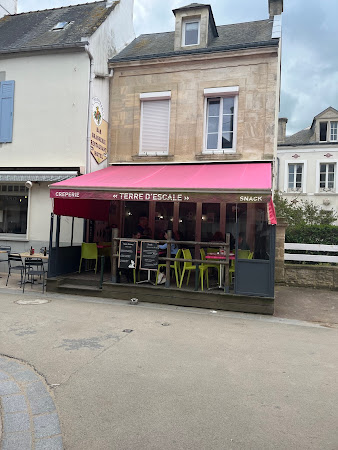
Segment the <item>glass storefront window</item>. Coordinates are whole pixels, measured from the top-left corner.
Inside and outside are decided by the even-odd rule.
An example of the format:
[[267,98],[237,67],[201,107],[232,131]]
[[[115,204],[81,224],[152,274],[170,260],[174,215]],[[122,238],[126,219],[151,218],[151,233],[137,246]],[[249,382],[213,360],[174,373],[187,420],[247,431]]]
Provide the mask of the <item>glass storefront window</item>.
[[268,227],[267,206],[266,204],[252,204],[246,205],[247,209],[246,213],[238,214],[238,249],[241,250],[253,252],[253,259],[270,260],[270,232]]
[[173,218],[174,204],[171,202],[156,202],[155,221],[155,239],[164,239],[164,234],[167,229],[173,230]]
[[124,230],[124,237],[133,237],[137,232],[141,232],[141,237],[145,237],[145,234],[150,235],[146,237],[150,237],[151,233],[149,222],[149,202],[138,202],[126,201],[125,204]]
[[7,234],[16,234],[25,235],[27,232],[28,199],[28,189],[23,185],[16,185],[2,184],[0,191],[0,233]]
[[224,241],[224,230],[220,230],[220,203],[203,203],[202,208],[201,236],[201,240],[206,242],[211,241]]
[[179,229],[180,235],[182,240],[193,241],[195,240],[196,224],[196,203],[190,203],[180,203],[179,216]]

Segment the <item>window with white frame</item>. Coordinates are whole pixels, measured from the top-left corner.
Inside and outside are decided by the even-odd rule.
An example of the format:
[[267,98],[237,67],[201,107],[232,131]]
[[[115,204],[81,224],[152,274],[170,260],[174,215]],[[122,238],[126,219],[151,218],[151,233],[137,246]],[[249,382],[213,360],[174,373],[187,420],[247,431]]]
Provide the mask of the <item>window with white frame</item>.
[[169,140],[170,118],[170,104],[171,92],[156,92],[152,93],[145,93],[140,95],[141,105],[140,141],[139,155],[155,156],[159,155],[168,155],[169,151]]
[[319,123],[319,140],[322,142],[333,142],[338,141],[338,121],[324,121]]
[[29,191],[24,184],[0,184],[0,236],[13,235],[25,235],[27,232],[28,200]]
[[330,125],[330,141],[337,141],[338,139],[338,122],[331,122]]
[[291,192],[295,191],[300,193],[303,189],[303,184],[304,168],[303,164],[289,164],[288,167],[288,191]]
[[206,115],[205,136],[204,153],[219,153],[234,152],[236,148],[236,131],[237,113],[238,87],[233,88],[205,89],[204,94],[206,98]]
[[183,46],[199,45],[200,41],[200,22],[198,19],[197,19],[186,21],[183,22],[182,45]]
[[320,174],[319,187],[322,192],[334,191],[335,187],[336,177],[335,171],[336,173],[336,164],[334,163],[320,163]]

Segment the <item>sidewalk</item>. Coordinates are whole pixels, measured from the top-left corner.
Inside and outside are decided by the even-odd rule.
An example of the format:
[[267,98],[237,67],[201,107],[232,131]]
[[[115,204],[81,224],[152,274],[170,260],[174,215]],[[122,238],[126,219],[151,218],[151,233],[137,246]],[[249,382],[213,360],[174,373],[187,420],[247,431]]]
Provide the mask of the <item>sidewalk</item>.
[[[313,322],[330,325],[338,325],[338,291],[320,290],[304,288],[281,286],[275,286],[275,309],[274,316],[282,318]],[[11,275],[8,283],[8,287],[5,286],[7,274],[0,273],[0,293],[2,288],[10,289],[12,292],[23,293],[18,284],[20,279],[18,274]],[[40,296],[42,290],[41,285],[29,285],[26,289],[26,293],[34,291]]]
[[[338,332],[336,325],[337,293],[280,287],[277,291],[276,309],[279,315],[293,315],[292,319],[276,317],[141,303],[135,307],[124,301],[55,294],[42,294],[41,286],[34,286],[22,294],[13,277],[9,289],[0,288],[0,363],[6,366],[8,357],[15,359],[15,380],[9,372],[3,381],[18,391],[10,395],[28,395],[34,384],[45,384],[40,400],[51,408],[30,413],[30,432],[24,409],[9,423],[5,420],[6,432],[3,436],[3,450],[31,450],[30,442],[35,442],[37,448],[47,450],[66,448],[70,450],[116,449],[123,450],[216,450],[287,449],[310,450],[338,448],[337,422],[338,416],[336,378],[338,362],[332,349],[338,346]],[[4,442],[6,438],[16,439],[8,433],[17,433],[16,438],[27,439],[26,447]],[[305,309],[312,323],[298,321]],[[43,299],[47,303],[17,304],[21,300],[36,301]],[[330,326],[317,324],[320,318]],[[26,372],[34,368],[33,377]],[[25,385],[20,384],[24,373]],[[41,400],[49,395],[52,400]],[[58,423],[62,432],[62,443]]]

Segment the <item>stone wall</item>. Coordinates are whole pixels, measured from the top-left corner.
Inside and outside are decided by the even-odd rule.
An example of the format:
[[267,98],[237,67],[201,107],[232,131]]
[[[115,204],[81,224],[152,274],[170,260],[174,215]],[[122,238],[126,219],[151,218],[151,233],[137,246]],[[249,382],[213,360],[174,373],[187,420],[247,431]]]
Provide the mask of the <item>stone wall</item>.
[[323,289],[338,290],[338,266],[315,266],[296,264],[284,264],[284,284],[291,286],[305,287]]
[[[232,52],[216,55],[212,54],[195,57],[191,55],[152,61],[137,61],[125,63],[118,62],[110,65],[114,70],[114,76],[111,81],[109,149],[109,162],[154,161],[168,161],[183,162],[201,160],[270,160],[274,157],[278,107],[279,70],[278,47],[266,49],[256,49],[252,51]],[[206,104],[203,89],[239,86],[237,128],[237,147],[235,153],[220,155],[203,154],[205,135]],[[169,136],[169,156],[139,156],[140,126],[140,93],[171,91],[170,131]]]

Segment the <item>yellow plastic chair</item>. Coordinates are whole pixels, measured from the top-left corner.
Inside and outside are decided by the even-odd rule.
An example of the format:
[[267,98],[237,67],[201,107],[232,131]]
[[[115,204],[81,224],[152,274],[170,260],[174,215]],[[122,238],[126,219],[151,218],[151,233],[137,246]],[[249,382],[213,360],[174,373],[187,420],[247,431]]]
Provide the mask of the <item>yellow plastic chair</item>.
[[[194,265],[190,262],[184,262],[181,277],[180,283],[179,287],[181,288],[184,277],[186,271],[188,272],[187,285],[188,285],[190,277],[191,271],[196,271],[196,265]],[[201,284],[202,292],[204,288],[203,284],[204,276],[204,275],[207,270],[208,269],[206,264],[203,263],[199,265],[199,277]],[[189,249],[184,249],[182,250],[183,254],[183,258],[186,259],[192,259],[191,253]],[[207,277],[207,284],[208,282],[208,275]]]
[[[179,261],[174,261],[174,264],[171,264],[169,267],[175,271],[176,284],[178,288],[179,286],[179,281],[181,274],[181,270]],[[158,278],[160,271],[161,268],[165,268],[166,267],[166,263],[163,263],[158,265],[158,268],[156,276],[156,286],[158,283]],[[175,259],[181,258],[182,249],[179,249],[175,257]]]
[[[204,248],[202,248],[200,249],[201,259],[206,261],[206,263],[203,263],[204,271],[206,272],[207,278],[207,286],[209,289],[209,283],[208,270],[209,268],[216,269],[217,269],[218,273],[218,282],[220,278],[220,264],[213,263],[208,260],[206,260],[206,257]],[[215,252],[210,252],[213,253]]]
[[251,252],[249,251],[251,250],[238,250],[238,259],[251,259],[253,258],[249,258]]
[[109,242],[99,242],[98,245],[104,248],[98,248],[98,255],[100,256],[111,257],[111,245],[113,245]]
[[207,248],[207,254],[211,253],[215,253],[219,252],[220,249],[218,248],[209,248],[211,247]]
[[98,249],[96,243],[82,243],[81,252],[81,256],[79,268],[79,273],[81,273],[81,267],[83,258],[84,259],[90,260],[94,260],[96,261],[95,266],[95,274],[97,271],[98,253]]
[[[249,250],[238,250],[238,259],[253,259],[253,255],[254,253]],[[229,271],[230,283],[231,284],[235,270],[235,261],[231,259],[231,263],[229,267]]]

